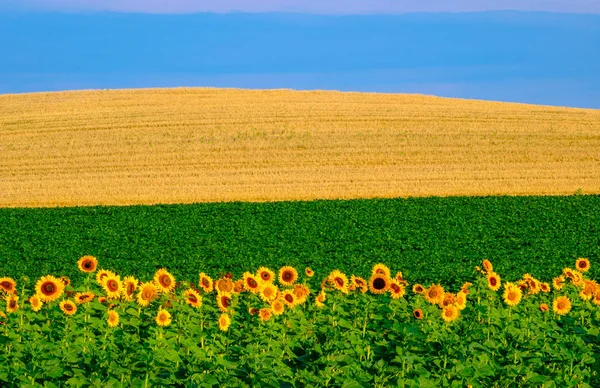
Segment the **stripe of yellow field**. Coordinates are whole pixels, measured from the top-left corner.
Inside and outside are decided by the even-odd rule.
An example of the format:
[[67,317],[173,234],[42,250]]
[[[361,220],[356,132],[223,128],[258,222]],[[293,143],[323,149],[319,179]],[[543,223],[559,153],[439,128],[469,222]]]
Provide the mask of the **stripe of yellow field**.
[[0,207],[30,207],[245,201],[262,201],[386,197],[480,195],[556,195],[600,192],[600,110],[591,110],[454,99],[414,95],[314,91],[179,88],[159,89],[60,92],[0,96]]

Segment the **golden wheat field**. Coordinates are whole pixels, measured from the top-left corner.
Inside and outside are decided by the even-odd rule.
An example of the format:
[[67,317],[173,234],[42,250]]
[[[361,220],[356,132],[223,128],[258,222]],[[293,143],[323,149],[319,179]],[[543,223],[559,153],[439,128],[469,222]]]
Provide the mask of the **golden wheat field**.
[[83,205],[114,205],[232,201],[259,201],[416,196],[572,194],[576,192],[600,193],[600,110],[577,109],[453,99],[416,95],[336,92],[327,91],[252,90],[198,88],[115,90],[0,95],[0,207],[37,207]]

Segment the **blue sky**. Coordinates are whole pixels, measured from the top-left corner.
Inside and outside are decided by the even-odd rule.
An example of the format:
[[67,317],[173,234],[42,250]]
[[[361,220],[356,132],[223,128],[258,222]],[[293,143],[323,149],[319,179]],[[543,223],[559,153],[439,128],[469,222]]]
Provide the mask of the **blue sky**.
[[[588,4],[575,13],[517,12],[459,12],[471,2],[456,2],[463,7],[446,12],[372,14],[368,11],[356,11],[356,15],[336,15],[335,9],[320,14],[264,13],[254,10],[250,13],[195,13],[163,11],[148,12],[99,12],[92,4],[111,5],[111,1],[87,3],[91,8],[84,11],[68,8],[69,1],[48,1],[44,7],[31,0],[13,4],[0,0],[4,7],[0,14],[0,44],[5,55],[0,63],[0,94],[50,90],[185,86],[316,89],[433,94],[444,96],[600,108],[600,15],[593,10],[594,2],[572,2],[573,6]],[[50,3],[62,4],[57,10],[45,10]],[[390,1],[375,1],[375,5],[395,4]],[[547,2],[557,7],[567,2]],[[274,2],[251,3],[267,5]],[[121,3],[135,5],[134,1]]]

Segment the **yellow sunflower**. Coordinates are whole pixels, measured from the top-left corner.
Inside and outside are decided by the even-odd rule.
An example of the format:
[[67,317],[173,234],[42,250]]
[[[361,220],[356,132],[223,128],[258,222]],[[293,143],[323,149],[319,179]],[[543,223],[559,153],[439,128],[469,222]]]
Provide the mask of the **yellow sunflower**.
[[374,272],[369,280],[369,288],[372,294],[383,294],[389,290],[391,279],[387,276],[378,272],[377,273],[374,268]]
[[229,315],[224,313],[225,314],[221,314],[218,321],[219,327],[220,330],[225,332],[228,331],[229,328],[231,324],[231,319]]
[[147,307],[151,303],[158,298],[158,290],[156,285],[152,282],[146,282],[139,286],[137,297],[137,303],[143,307]]
[[80,271],[87,273],[91,273],[95,272],[97,268],[98,262],[96,258],[92,256],[82,256],[78,261],[78,267]]
[[572,274],[573,275],[572,278],[570,278],[572,284],[576,286],[576,287],[580,287],[583,286],[583,281],[584,279],[582,273],[574,270]]
[[298,299],[304,299],[310,295],[310,290],[306,285],[302,284],[295,284],[294,287],[294,293]]
[[165,294],[172,292],[175,288],[176,284],[175,279],[172,274],[170,274],[166,269],[162,268],[155,273],[154,282],[157,287],[159,292]]
[[398,299],[402,298],[405,294],[405,287],[396,280],[391,280],[390,285],[389,291],[392,299]]
[[310,267],[306,267],[308,268],[305,268],[305,272],[306,276],[309,276],[307,277],[312,278],[314,276],[314,272]]
[[600,290],[597,290],[592,301],[595,305],[600,306]]
[[29,302],[33,311],[36,312],[40,311],[43,305],[38,295],[36,294],[29,298]]
[[488,259],[484,259],[482,265],[483,268],[486,273],[494,272],[493,271],[493,266],[491,262]]
[[261,308],[259,311],[259,316],[261,321],[267,321],[271,319],[272,313],[272,312],[270,308]]
[[461,287],[461,291],[465,294],[468,295],[470,294],[469,287],[473,285],[473,284],[469,282],[465,282]]
[[64,300],[60,302],[59,306],[65,315],[67,315],[71,316],[75,314],[77,310],[77,306],[76,305],[73,301],[69,300]]
[[586,258],[580,258],[576,260],[576,267],[578,271],[583,272],[587,272],[590,268],[590,261]]
[[271,303],[271,308],[274,315],[282,315],[285,309],[285,304],[281,299],[277,299],[272,302]]
[[234,286],[232,292],[237,295],[244,291],[244,279],[240,279],[235,282],[234,281]]
[[264,282],[271,282],[271,283],[275,281],[275,274],[273,271],[266,267],[260,267],[257,271],[256,276]]
[[335,289],[336,289],[346,294],[348,293],[348,289],[349,283],[348,278],[345,274],[338,270],[335,270],[330,273],[329,277],[329,281],[334,285]]
[[74,299],[75,303],[80,304],[91,302],[95,297],[94,293],[90,291],[86,292],[79,292],[74,295]]
[[170,325],[172,321],[171,318],[171,314],[166,310],[163,309],[159,310],[155,320],[158,326],[166,326]]
[[4,277],[0,278],[0,290],[1,290],[8,294],[12,294],[15,292],[16,288],[16,281],[9,277]]
[[51,302],[58,299],[62,295],[64,290],[64,286],[62,282],[58,279],[50,275],[40,278],[36,284],[36,293],[40,298],[42,302],[47,303]]
[[122,286],[122,296],[124,300],[128,301],[132,301],[135,297],[135,291],[137,290],[139,282],[135,277],[131,276],[128,276],[123,279]]
[[6,309],[7,313],[12,313],[16,312],[19,308],[18,301],[19,297],[13,294],[11,294],[5,297],[5,298],[7,305],[6,304]]
[[108,318],[107,320],[109,327],[114,327],[118,326],[119,322],[119,313],[113,310],[109,310],[108,313]]
[[251,315],[257,315],[259,313],[259,309],[258,308],[250,307],[248,309],[248,313]]
[[562,275],[559,276],[554,278],[553,279],[552,283],[555,290],[561,290],[563,287],[565,283],[565,277]]
[[423,286],[420,284],[414,284],[412,288],[413,293],[418,294],[423,294],[425,290]]
[[217,303],[219,310],[223,312],[227,312],[228,309],[231,304],[231,293],[227,292],[219,292],[217,295]]
[[209,293],[213,291],[213,282],[212,278],[211,278],[203,272],[199,274],[199,286],[202,288],[205,293]]
[[455,306],[460,310],[462,310],[466,308],[467,298],[467,294],[465,293],[461,290],[456,295]]
[[297,298],[293,291],[294,290],[284,290],[282,294],[282,298],[283,300],[289,308],[291,308],[295,307],[298,303]]
[[522,298],[522,293],[521,289],[517,286],[511,283],[505,283],[505,290],[503,294],[503,299],[506,304],[510,306],[515,306],[519,304]]
[[201,307],[202,303],[202,296],[195,290],[191,288],[189,288],[183,292],[183,299],[184,297],[186,303],[191,306],[195,308],[197,308]]
[[584,284],[582,289],[579,294],[582,300],[588,301],[592,299],[596,293],[596,292],[598,285],[595,281],[591,280],[584,280]]
[[219,278],[215,283],[214,287],[217,292],[232,292],[234,288],[234,284],[232,280],[228,278]]
[[546,282],[540,282],[540,290],[544,293],[549,293],[551,290],[550,284]]
[[424,293],[425,298],[429,303],[438,305],[442,303],[444,299],[444,290],[442,286],[438,285],[432,284]]
[[488,272],[487,277],[488,287],[493,291],[497,291],[500,289],[501,285],[501,280],[500,276],[496,273],[492,271],[493,272]]
[[315,300],[315,305],[320,308],[324,306],[324,303],[326,299],[326,295],[325,290],[322,290],[318,295]]
[[107,276],[112,275],[116,275],[115,273],[109,270],[100,269],[96,274],[96,280],[99,285],[102,286],[104,281]]
[[455,299],[456,299],[454,294],[447,292],[445,294],[444,292],[444,297],[440,305],[440,307],[444,307],[448,305],[452,305],[455,304]]
[[549,311],[549,306],[545,303],[541,303],[540,306],[540,310],[541,312],[545,312]]
[[279,283],[285,286],[291,286],[296,282],[298,278],[298,274],[295,268],[294,268],[290,266],[283,266],[279,271]]
[[418,308],[413,311],[413,316],[417,319],[422,319],[424,315],[422,310]]
[[459,310],[456,306],[452,305],[448,305],[442,309],[442,317],[444,321],[449,322],[453,321],[458,318],[460,314]]
[[69,278],[65,276],[61,276],[60,279],[64,286],[67,287],[69,286],[71,282]]
[[356,275],[351,275],[350,283],[358,290],[359,288],[362,293],[366,293],[368,290],[368,283],[364,278],[355,276]]
[[570,311],[571,307],[571,303],[568,297],[564,296],[560,296],[556,298],[555,298],[553,302],[553,309],[556,314],[561,315],[565,315]]
[[259,292],[260,290],[261,282],[259,279],[249,272],[246,272],[242,275],[244,283],[244,288],[248,291],[255,294]]
[[279,291],[277,286],[269,282],[265,282],[267,283],[263,283],[260,289],[259,295],[262,300],[268,303],[269,303],[276,299]]
[[391,272],[389,268],[385,265],[381,263],[377,263],[379,264],[374,265],[372,269],[372,276],[375,275],[384,275],[387,279],[391,278]]
[[103,280],[102,286],[108,299],[118,299],[121,295],[123,288],[123,286],[119,275],[109,274]]

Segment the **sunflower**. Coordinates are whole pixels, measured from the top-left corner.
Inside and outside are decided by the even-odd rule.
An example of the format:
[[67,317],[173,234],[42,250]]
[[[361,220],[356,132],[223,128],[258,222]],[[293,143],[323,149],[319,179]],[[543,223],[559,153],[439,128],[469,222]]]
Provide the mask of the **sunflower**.
[[235,282],[234,283],[233,289],[232,292],[237,295],[244,291],[244,279],[240,279]]
[[600,290],[597,290],[592,301],[595,305],[600,306]]
[[541,289],[540,286],[541,283],[537,280],[533,278],[531,278],[526,280],[528,288],[528,294],[533,295],[535,295],[539,293]]
[[277,286],[269,282],[264,282],[260,288],[260,290],[259,295],[262,300],[268,303],[269,303],[276,299],[279,291]]
[[493,272],[493,266],[491,262],[487,259],[484,259],[482,264],[483,268],[487,274]]
[[450,322],[458,318],[460,314],[459,310],[456,306],[452,305],[448,305],[442,309],[442,317],[444,321],[449,322]]
[[355,288],[360,289],[361,293],[366,293],[368,289],[368,283],[365,279],[361,277],[357,277],[353,275],[352,274],[350,281]]
[[545,303],[541,303],[539,309],[540,307],[540,311],[545,312],[549,311],[549,306]]
[[156,285],[152,282],[146,282],[139,286],[137,297],[137,302],[141,307],[146,307],[153,301],[158,298],[158,290]]
[[199,274],[199,286],[202,288],[205,293],[209,293],[213,291],[213,282],[212,278],[211,278],[203,272]]
[[555,290],[561,290],[563,287],[565,283],[565,277],[562,275],[559,276],[554,278],[553,279],[552,283]]
[[372,269],[372,275],[383,275],[388,278],[391,278],[391,272],[389,268],[385,265],[381,263],[377,263],[379,264],[374,265]]
[[298,299],[303,299],[305,300],[310,294],[310,290],[306,285],[302,284],[298,284],[294,285],[294,293]]
[[216,299],[217,299],[217,303],[219,310],[223,312],[227,312],[227,310],[231,304],[231,293],[227,292],[220,292],[219,294],[218,292]]
[[423,286],[420,284],[414,284],[412,288],[413,293],[418,294],[423,294],[425,290]]
[[38,295],[36,294],[29,298],[29,300],[28,300],[34,312],[38,312],[42,308],[43,304],[40,299]]
[[123,286],[119,275],[109,274],[103,279],[102,288],[104,289],[106,296],[110,299],[116,299],[120,297],[123,289]]
[[232,292],[234,287],[234,284],[232,280],[228,278],[219,278],[215,283],[214,288],[215,288],[217,292]]
[[107,302],[107,298],[103,296],[99,296],[98,298],[98,302],[101,303],[105,303]]
[[405,287],[396,280],[391,280],[390,285],[389,291],[392,299],[397,299],[402,298],[405,294]]
[[155,273],[154,280],[159,292],[165,294],[169,293],[173,291],[176,285],[176,281],[172,274],[170,274],[166,269],[162,268]]
[[119,322],[119,313],[113,310],[109,310],[108,312],[108,316],[107,320],[109,327],[114,327],[118,326]]
[[430,303],[433,304],[438,304],[438,305],[442,303],[444,299],[444,290],[442,286],[433,284],[424,292],[425,299]]
[[540,285],[540,290],[545,293],[549,293],[551,290],[550,284],[546,282],[540,282],[539,287]]
[[122,297],[127,301],[132,301],[134,298],[135,290],[136,292],[139,282],[135,277],[131,276],[128,276],[123,279],[122,286]]
[[348,289],[349,283],[348,278],[345,274],[338,270],[335,270],[331,272],[329,276],[330,282],[334,285],[335,289],[336,289],[346,294],[348,293]]
[[259,279],[249,272],[245,272],[242,276],[243,276],[244,286],[245,289],[250,292],[255,294],[259,292],[261,284]]
[[64,290],[64,286],[62,282],[58,279],[50,275],[40,278],[36,284],[36,292],[39,296],[42,302],[47,303],[51,302],[57,299],[62,295]]
[[319,308],[324,306],[324,303],[326,299],[326,294],[324,290],[322,290],[316,298],[315,301],[315,305]]
[[298,278],[298,274],[295,268],[294,268],[290,266],[283,266],[279,271],[279,283],[285,286],[291,286],[295,283]]
[[461,290],[456,295],[455,302],[455,306],[460,310],[462,310],[466,308],[467,298],[467,294],[465,293]]
[[469,282],[465,282],[461,287],[461,292],[462,292],[467,295],[470,294],[469,287],[473,285],[473,284]]
[[521,300],[522,296],[522,292],[520,288],[514,284],[510,283],[505,283],[505,290],[503,294],[503,299],[506,304],[510,306],[515,306],[519,304]]
[[185,302],[189,305],[195,308],[197,308],[201,307],[202,303],[202,296],[195,290],[191,288],[189,288],[183,292],[183,297],[185,298]]
[[584,280],[584,285],[580,293],[579,294],[581,298],[581,299],[586,301],[590,300],[595,296],[598,285],[595,281],[589,280]]
[[424,315],[422,310],[418,308],[413,311],[413,316],[417,319],[422,319]]
[[95,257],[91,256],[82,256],[78,261],[78,267],[80,271],[88,273],[92,273],[96,271],[98,263],[97,259]]
[[529,287],[529,285],[527,281],[525,280],[519,280],[516,284],[519,289],[523,292],[527,291]]
[[576,268],[581,272],[587,272],[590,268],[590,261],[586,258],[580,258],[576,260]]
[[155,319],[156,323],[160,326],[166,326],[170,325],[172,321],[171,319],[171,315],[167,310],[161,309],[160,309]]
[[391,281],[389,277],[383,274],[378,273],[374,270],[373,274],[369,280],[369,288],[372,294],[382,294],[388,291],[390,286]]
[[116,275],[115,273],[109,270],[100,269],[96,274],[96,282],[100,285],[102,286],[103,282],[108,275]]
[[229,328],[231,324],[231,319],[228,314],[224,314],[226,313],[220,315],[218,322],[220,330],[225,332],[228,331]]
[[272,316],[272,312],[270,308],[261,308],[259,311],[259,316],[261,321],[266,321],[270,320],[271,316]]
[[285,303],[280,299],[275,299],[271,304],[271,308],[274,315],[282,315],[285,309]]
[[253,307],[249,307],[248,309],[248,313],[251,315],[257,315],[259,313],[259,309]]
[[566,278],[571,279],[573,276],[573,272],[574,270],[570,268],[566,267],[567,268],[563,268],[563,274]]
[[282,294],[282,298],[283,300],[289,308],[291,308],[295,307],[298,303],[297,298],[293,291],[294,290],[284,290]]
[[455,303],[455,299],[456,299],[454,294],[447,292],[445,294],[444,292],[444,297],[440,305],[441,309],[442,308],[449,305],[454,305]]
[[489,288],[493,291],[497,291],[500,289],[501,285],[501,281],[500,276],[496,273],[492,271],[493,272],[488,272],[487,276],[487,280]]
[[90,291],[86,292],[79,292],[74,295],[74,299],[75,303],[80,304],[80,305],[86,303],[91,302],[95,297],[94,293]]
[[564,296],[560,296],[556,298],[555,298],[553,302],[553,310],[556,314],[561,315],[565,315],[570,311],[571,307],[571,303],[568,297]]
[[11,294],[5,297],[5,298],[7,305],[6,304],[6,309],[7,313],[11,313],[15,312],[19,309],[18,302],[19,297],[13,294]]
[[583,275],[578,271],[573,271],[573,275],[571,279],[571,283],[577,287],[579,287],[583,286]]
[[314,272],[311,268],[307,267],[306,269],[305,267],[305,272],[306,276],[309,276],[307,277],[312,278],[314,276]]
[[75,314],[77,310],[77,306],[76,305],[73,301],[69,300],[64,300],[60,302],[59,306],[65,315],[67,315],[71,316]]
[[65,287],[69,286],[71,282],[69,278],[65,276],[61,276],[60,279],[60,280],[63,284]]
[[257,271],[256,276],[264,282],[274,282],[275,280],[275,274],[273,271],[266,267],[260,267]]
[[15,292],[16,288],[16,281],[9,277],[3,277],[1,278],[0,279],[0,289],[4,291],[4,292],[8,294],[12,294]]

